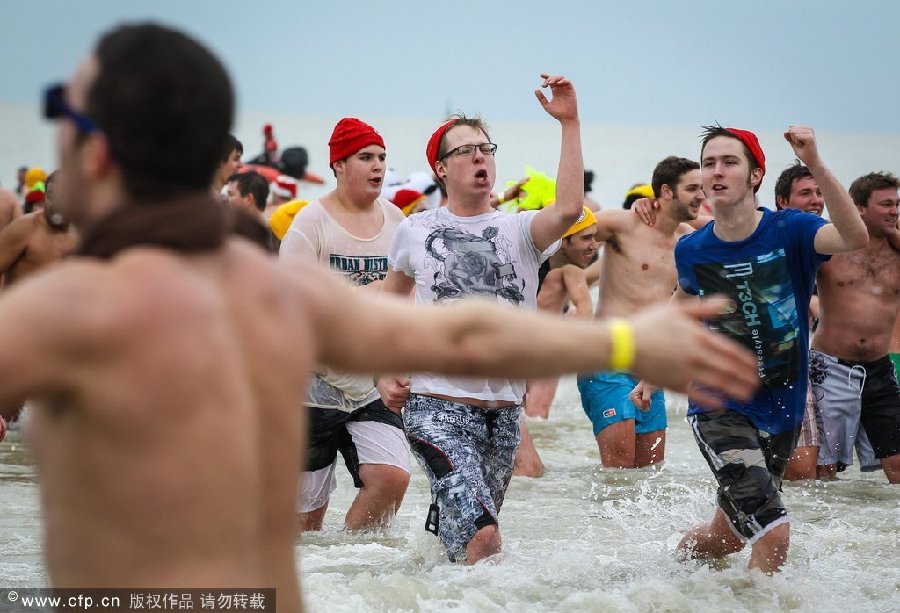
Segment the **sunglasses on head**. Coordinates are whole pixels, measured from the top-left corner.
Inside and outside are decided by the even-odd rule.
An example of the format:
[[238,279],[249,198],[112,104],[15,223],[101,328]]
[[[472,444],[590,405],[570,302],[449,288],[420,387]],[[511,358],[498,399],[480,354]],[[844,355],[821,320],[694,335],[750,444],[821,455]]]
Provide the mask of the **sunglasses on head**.
[[65,85],[61,83],[57,83],[47,87],[44,93],[44,117],[49,120],[56,120],[64,118],[71,120],[75,125],[79,132],[86,134],[100,131],[99,126],[92,120],[85,115],[74,110],[65,100]]

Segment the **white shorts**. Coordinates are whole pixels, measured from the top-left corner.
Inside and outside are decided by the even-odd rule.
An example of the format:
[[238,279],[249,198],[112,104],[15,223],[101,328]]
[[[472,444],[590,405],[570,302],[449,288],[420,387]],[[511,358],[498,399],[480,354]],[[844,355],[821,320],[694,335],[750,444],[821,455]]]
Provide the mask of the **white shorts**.
[[[349,433],[356,451],[358,461],[344,460],[356,465],[349,470],[358,472],[358,466],[368,464],[393,466],[410,473],[410,460],[409,449],[405,434],[402,430],[392,425],[374,421],[346,422],[346,428]],[[335,471],[337,464],[336,458],[330,465],[320,469],[302,473],[299,491],[298,512],[307,513],[323,507],[328,503],[330,495],[336,488],[336,478]]]

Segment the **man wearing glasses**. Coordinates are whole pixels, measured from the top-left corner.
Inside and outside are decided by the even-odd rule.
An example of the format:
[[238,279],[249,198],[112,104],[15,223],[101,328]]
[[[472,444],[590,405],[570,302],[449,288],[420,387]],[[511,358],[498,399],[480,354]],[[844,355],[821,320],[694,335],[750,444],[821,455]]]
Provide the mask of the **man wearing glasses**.
[[[539,267],[559,246],[560,238],[578,219],[583,209],[583,166],[575,88],[565,77],[542,74],[542,86],[553,92],[550,102],[539,89],[534,92],[545,110],[562,124],[562,148],[557,180],[557,203],[539,211],[510,214],[493,210],[490,199],[495,180],[495,144],[491,143],[485,125],[480,119],[457,116],[442,124],[431,137],[425,150],[429,164],[448,194],[448,206],[410,216],[400,226],[392,243],[384,289],[407,296],[415,286],[417,304],[448,303],[474,297],[535,310]],[[496,518],[512,475],[515,453],[520,441],[519,418],[526,381],[452,378],[428,374],[415,374],[406,389],[403,378],[383,377],[380,387],[389,389],[391,379],[398,394],[409,393],[403,416],[410,447],[431,482],[433,502],[425,528],[439,536],[452,561],[467,560],[470,564],[500,551],[501,541]]]

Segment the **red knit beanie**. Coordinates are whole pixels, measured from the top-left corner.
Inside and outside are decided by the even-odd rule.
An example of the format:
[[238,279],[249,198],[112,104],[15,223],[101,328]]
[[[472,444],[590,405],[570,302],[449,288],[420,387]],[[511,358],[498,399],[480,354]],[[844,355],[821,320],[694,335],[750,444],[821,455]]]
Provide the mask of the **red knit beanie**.
[[355,118],[344,118],[337,123],[329,141],[330,157],[329,165],[333,166],[335,162],[345,159],[362,149],[370,145],[377,145],[385,149],[384,142],[380,134],[371,126]]

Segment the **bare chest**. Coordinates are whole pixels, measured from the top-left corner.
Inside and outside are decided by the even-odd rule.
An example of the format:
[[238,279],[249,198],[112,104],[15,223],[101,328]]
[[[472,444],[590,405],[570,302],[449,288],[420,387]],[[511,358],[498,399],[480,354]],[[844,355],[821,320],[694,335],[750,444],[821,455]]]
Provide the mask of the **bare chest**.
[[820,285],[824,281],[831,289],[839,291],[852,291],[871,296],[875,296],[890,302],[900,301],[900,254],[890,249],[867,250],[833,256],[831,261],[822,268],[819,277]]

